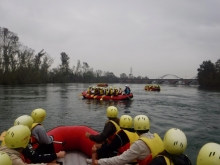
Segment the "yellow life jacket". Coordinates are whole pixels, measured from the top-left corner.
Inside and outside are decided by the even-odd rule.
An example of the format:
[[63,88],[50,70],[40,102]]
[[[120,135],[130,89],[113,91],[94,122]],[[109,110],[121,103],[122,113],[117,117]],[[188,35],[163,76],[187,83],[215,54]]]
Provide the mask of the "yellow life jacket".
[[146,137],[140,137],[139,139],[146,143],[146,144],[149,148],[151,152],[151,154],[144,159],[142,160],[138,160],[139,165],[145,165],[149,164],[152,159],[156,156],[163,151],[164,151],[164,144],[162,140],[159,136],[158,134],[154,133],[153,136],[154,134],[154,138],[151,139]]
[[113,120],[109,120],[108,122],[112,122],[114,125],[116,129],[116,132],[112,135],[110,137],[109,136],[107,140],[109,144],[110,142],[111,144],[111,142],[114,138],[117,132],[121,130],[120,126],[115,122]]
[[105,90],[105,94],[108,95],[109,93],[109,89],[107,87]]
[[104,90],[102,89],[100,89],[100,95],[104,95]]
[[110,89],[110,95],[113,95],[114,94],[114,90],[112,89]]
[[2,133],[0,137],[0,146],[5,146],[6,145],[5,142],[4,138],[5,140],[6,131],[2,132]]
[[[134,141],[138,140],[139,136],[136,132],[131,132],[123,129],[123,130],[120,131],[124,131],[124,132],[127,136],[129,140],[129,143],[126,144],[118,149],[118,153],[119,155],[123,153],[124,151],[128,150]],[[138,161],[136,159],[132,161],[133,163]]]
[[170,159],[165,156],[161,155],[159,156],[163,156],[166,162],[166,165],[175,165],[169,160]]

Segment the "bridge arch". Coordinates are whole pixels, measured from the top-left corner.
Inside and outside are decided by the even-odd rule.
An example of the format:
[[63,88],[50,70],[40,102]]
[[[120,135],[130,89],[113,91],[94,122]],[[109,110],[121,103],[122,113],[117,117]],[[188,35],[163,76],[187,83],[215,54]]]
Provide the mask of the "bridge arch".
[[165,74],[167,75],[164,75],[158,78],[158,79],[162,79],[167,76],[172,76],[178,79],[183,79],[175,75],[169,74]]

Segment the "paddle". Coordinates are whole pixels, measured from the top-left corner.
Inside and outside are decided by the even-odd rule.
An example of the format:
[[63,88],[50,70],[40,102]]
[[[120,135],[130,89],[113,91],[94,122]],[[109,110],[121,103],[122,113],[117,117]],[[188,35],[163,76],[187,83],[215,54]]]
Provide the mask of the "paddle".
[[63,146],[67,143],[65,141],[63,142],[57,141],[53,141],[53,143],[60,144],[62,144]]
[[132,99],[125,93],[125,94],[129,99],[130,100]]
[[98,95],[95,95],[93,98],[95,99]]
[[102,101],[105,96],[104,94],[100,99]]

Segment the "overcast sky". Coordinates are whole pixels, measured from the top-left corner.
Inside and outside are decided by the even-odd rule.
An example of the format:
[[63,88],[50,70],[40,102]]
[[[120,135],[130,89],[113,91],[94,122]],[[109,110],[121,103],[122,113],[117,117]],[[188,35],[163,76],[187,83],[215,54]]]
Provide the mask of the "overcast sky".
[[220,58],[220,0],[116,0],[0,0],[0,27],[4,27],[17,34],[22,43],[38,52],[44,49],[54,60],[53,67],[57,67],[61,63],[60,58],[60,53],[64,52],[70,56],[70,67],[77,65],[77,61],[86,62],[95,70],[99,70],[113,72],[117,77],[122,73],[130,74],[131,68],[134,76],[147,76],[150,78],[157,78],[167,74],[175,75],[184,78],[191,78],[197,75],[197,69],[203,61],[210,60],[214,63]]

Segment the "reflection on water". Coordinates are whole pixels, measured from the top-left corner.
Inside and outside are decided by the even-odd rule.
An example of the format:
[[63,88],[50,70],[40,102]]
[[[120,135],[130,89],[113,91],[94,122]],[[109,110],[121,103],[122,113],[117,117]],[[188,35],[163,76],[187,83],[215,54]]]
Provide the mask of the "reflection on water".
[[[186,153],[192,161],[194,165],[198,152],[202,145],[210,141],[220,143],[220,132],[219,128],[220,122],[219,118],[220,112],[220,105],[219,100],[220,96],[220,92],[201,89],[195,86],[161,85],[161,92],[144,91],[144,84],[131,84],[129,85],[135,97],[131,100],[118,101],[93,99],[83,99],[80,94],[92,84],[48,84],[46,85],[9,86],[0,86],[0,117],[1,123],[0,128],[0,132],[12,126],[15,119],[20,116],[26,114],[30,115],[32,110],[40,107],[45,109],[48,114],[44,123],[44,127],[49,130],[58,125],[87,125],[98,131],[102,131],[106,119],[106,110],[108,106],[113,105],[117,107],[119,111],[119,115],[127,114],[133,117],[140,114],[144,114],[148,116],[151,122],[151,133],[157,132],[162,138],[167,130],[173,127],[176,127],[182,129],[186,135],[188,140],[188,145]],[[111,86],[123,86],[120,84],[111,84]]]

